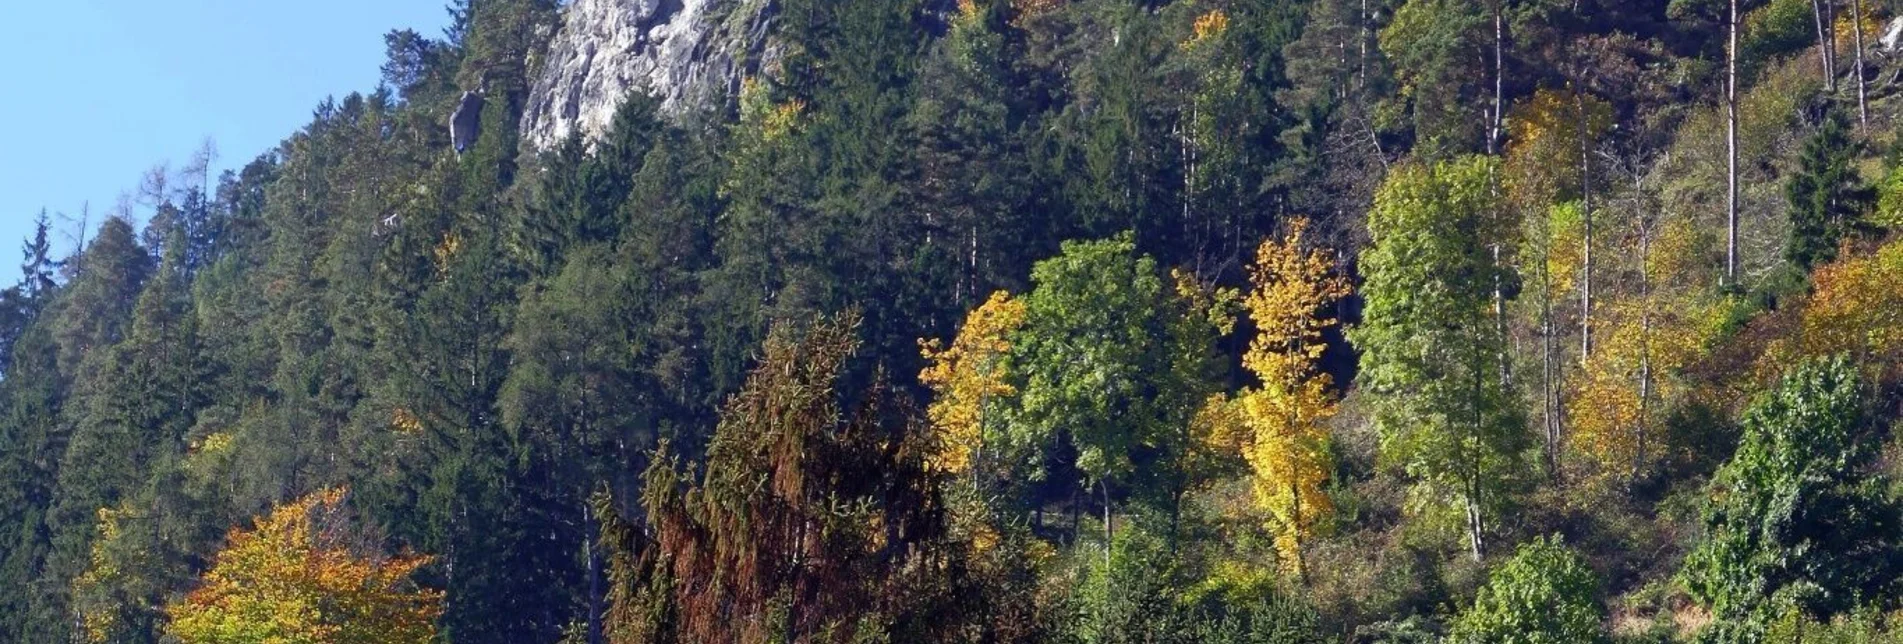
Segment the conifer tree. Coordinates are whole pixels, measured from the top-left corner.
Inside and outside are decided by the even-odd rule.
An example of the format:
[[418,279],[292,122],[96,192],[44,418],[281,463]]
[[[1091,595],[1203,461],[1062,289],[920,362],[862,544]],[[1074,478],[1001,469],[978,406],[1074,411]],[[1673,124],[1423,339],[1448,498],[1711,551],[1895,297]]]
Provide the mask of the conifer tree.
[[1874,200],[1874,192],[1863,183],[1853,163],[1856,147],[1849,137],[1848,124],[1840,113],[1833,111],[1826,116],[1820,129],[1804,146],[1798,171],[1787,180],[1785,194],[1790,206],[1791,232],[1785,252],[1786,259],[1805,269],[1834,258],[1845,235],[1856,227],[1861,216]]

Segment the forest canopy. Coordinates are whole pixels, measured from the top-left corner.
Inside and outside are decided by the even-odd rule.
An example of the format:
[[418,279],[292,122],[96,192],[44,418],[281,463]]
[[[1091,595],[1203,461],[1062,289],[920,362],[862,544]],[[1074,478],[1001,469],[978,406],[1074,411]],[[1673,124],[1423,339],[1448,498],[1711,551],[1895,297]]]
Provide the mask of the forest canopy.
[[554,0],[454,0],[446,34],[390,33],[381,85],[318,104],[309,123],[238,169],[211,177],[207,156],[157,180],[62,257],[48,213],[23,245],[22,281],[0,291],[0,642],[1078,642],[1903,642],[1903,201],[1903,5],[1873,0],[957,0],[782,0],[771,4],[770,60],[750,62],[730,97],[682,107],[632,86],[605,132],[539,145],[518,128],[567,7]]

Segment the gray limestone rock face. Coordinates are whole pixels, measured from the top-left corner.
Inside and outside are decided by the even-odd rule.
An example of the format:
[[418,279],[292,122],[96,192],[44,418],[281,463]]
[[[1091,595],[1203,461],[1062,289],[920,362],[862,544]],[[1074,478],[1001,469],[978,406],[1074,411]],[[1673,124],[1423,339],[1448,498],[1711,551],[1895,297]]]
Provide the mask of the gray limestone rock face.
[[768,39],[775,8],[774,0],[576,0],[564,10],[562,29],[553,39],[532,87],[521,125],[524,140],[533,150],[549,149],[578,129],[589,139],[599,138],[610,125],[623,99],[632,91],[645,91],[662,99],[662,113],[674,116],[697,108],[719,106],[737,94],[741,79],[758,72],[764,59],[770,58]]

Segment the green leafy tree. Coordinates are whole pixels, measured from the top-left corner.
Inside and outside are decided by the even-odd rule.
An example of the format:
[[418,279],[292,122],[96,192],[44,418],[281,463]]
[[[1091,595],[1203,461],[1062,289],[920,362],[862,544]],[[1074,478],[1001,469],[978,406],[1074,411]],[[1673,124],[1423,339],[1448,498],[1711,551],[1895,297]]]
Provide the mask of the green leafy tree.
[[1497,205],[1490,181],[1498,173],[1494,160],[1468,156],[1458,160],[1397,168],[1377,195],[1368,223],[1373,246],[1361,256],[1366,306],[1362,323],[1350,337],[1363,350],[1361,388],[1373,405],[1384,460],[1406,470],[1430,496],[1463,510],[1470,554],[1480,559],[1490,518],[1506,504],[1524,467],[1523,456],[1529,437],[1520,415],[1518,398],[1500,370],[1499,356],[1504,342],[1491,310],[1497,266],[1488,247],[1495,238]]
[[1169,337],[1168,295],[1154,259],[1138,254],[1131,235],[1106,240],[1065,243],[1062,255],[1037,263],[1031,276],[1036,286],[1025,298],[1026,320],[1013,349],[1013,367],[1018,373],[1018,407],[1009,422],[1007,448],[1031,454],[1054,439],[1073,443],[1077,454],[1074,466],[1102,496],[1105,532],[1111,531],[1112,490],[1136,472],[1135,454],[1144,444],[1160,445],[1172,430],[1171,403],[1161,386],[1171,372],[1167,343],[1158,340]]
[[1598,601],[1600,581],[1584,560],[1555,536],[1523,544],[1513,556],[1491,572],[1474,603],[1454,620],[1449,637],[1450,642],[1482,644],[1582,644],[1606,640],[1602,625],[1607,615]]
[[1876,457],[1875,442],[1868,440],[1863,384],[1854,365],[1841,357],[1808,361],[1791,368],[1774,388],[1757,398],[1743,416],[1744,435],[1736,453],[1715,475],[1703,517],[1706,536],[1687,557],[1680,578],[1693,597],[1710,610],[1715,619],[1706,636],[1716,641],[1757,641],[1767,624],[1791,609],[1822,618],[1846,611],[1892,587],[1903,560],[1891,536],[1898,527],[1898,508],[1885,492],[1887,480],[1868,471]]

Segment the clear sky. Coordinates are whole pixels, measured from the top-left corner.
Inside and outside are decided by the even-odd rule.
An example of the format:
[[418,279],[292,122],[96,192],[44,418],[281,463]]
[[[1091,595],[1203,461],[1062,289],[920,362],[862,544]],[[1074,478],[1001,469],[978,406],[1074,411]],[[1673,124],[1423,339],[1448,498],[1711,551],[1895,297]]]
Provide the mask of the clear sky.
[[[218,148],[217,170],[241,166],[309,122],[314,107],[326,97],[375,89],[383,56],[383,33],[405,27],[438,38],[449,19],[442,0],[0,0],[0,286],[13,284],[18,274],[18,248],[41,209],[76,214],[89,202],[95,223],[156,164],[182,165],[208,139]],[[65,235],[54,235],[63,256]]]

